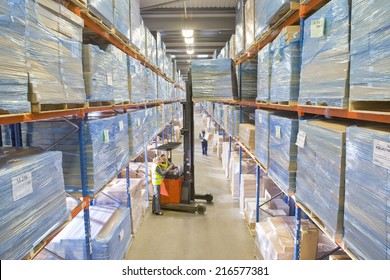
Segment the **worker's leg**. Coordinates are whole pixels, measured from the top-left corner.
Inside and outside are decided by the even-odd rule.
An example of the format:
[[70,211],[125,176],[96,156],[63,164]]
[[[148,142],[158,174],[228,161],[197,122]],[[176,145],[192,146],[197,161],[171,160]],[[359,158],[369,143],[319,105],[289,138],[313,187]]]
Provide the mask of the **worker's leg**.
[[204,154],[207,156],[208,143],[209,142],[205,141],[205,150]]
[[154,186],[154,192],[152,204],[152,212],[156,214],[160,213],[161,212],[160,203],[160,186]]
[[207,144],[207,142],[203,141],[202,144],[202,154],[205,155],[207,154],[206,150]]

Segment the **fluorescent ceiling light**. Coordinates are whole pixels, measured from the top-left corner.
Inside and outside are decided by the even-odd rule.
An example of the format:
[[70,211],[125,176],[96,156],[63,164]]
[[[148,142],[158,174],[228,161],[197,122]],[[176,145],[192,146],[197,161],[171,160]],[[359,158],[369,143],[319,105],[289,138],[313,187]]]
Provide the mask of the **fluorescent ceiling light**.
[[186,44],[193,44],[194,42],[194,38],[192,37],[187,37],[185,38],[184,39]]
[[194,31],[195,30],[187,29],[183,29],[182,32],[183,37],[193,37]]
[[208,55],[206,54],[201,54],[197,55],[197,58],[208,58]]
[[187,49],[187,54],[191,55],[194,54],[194,49]]

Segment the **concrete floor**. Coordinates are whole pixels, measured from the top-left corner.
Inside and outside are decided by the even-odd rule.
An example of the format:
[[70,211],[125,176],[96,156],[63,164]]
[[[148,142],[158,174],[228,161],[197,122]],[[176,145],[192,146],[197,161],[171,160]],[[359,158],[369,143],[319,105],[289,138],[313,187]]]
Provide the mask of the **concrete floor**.
[[[233,201],[230,192],[230,185],[224,174],[221,162],[209,145],[208,156],[202,156],[200,142],[195,139],[195,189],[198,194],[212,193],[214,197],[213,203],[207,205],[206,213],[202,215],[164,210],[164,216],[152,215],[150,206],[138,232],[134,238],[127,255],[126,259],[133,260],[245,260],[254,259],[254,240],[247,229],[244,219],[239,213],[238,201]],[[173,163],[178,164],[183,163],[182,150],[176,149],[173,155]],[[200,114],[195,117],[195,124],[201,124]],[[195,135],[199,134],[199,127],[195,126]],[[207,204],[201,200],[197,202]]]

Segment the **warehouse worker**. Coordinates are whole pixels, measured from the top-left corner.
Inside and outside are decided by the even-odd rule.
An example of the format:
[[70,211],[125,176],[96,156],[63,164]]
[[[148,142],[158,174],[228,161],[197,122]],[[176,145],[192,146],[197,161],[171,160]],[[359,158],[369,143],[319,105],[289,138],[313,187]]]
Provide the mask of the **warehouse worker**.
[[163,170],[166,170],[169,166],[173,166],[171,167],[174,168],[174,166],[168,159],[165,154],[161,154],[160,156],[162,160],[162,164],[161,164],[163,168]]
[[207,147],[208,145],[206,137],[205,139],[206,133],[204,127],[199,134],[199,139],[201,140],[202,150],[202,154],[207,156]]
[[163,215],[163,214],[160,207],[160,187],[163,181],[164,175],[171,170],[173,165],[167,167],[167,169],[163,170],[162,161],[161,157],[157,157],[153,159],[152,174],[152,183],[154,187],[154,191],[152,203],[152,213],[156,215]]

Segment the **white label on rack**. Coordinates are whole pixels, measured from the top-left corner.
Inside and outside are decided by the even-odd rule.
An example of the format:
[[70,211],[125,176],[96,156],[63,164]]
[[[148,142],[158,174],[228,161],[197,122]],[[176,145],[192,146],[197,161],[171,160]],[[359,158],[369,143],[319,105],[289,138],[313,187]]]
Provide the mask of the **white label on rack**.
[[142,126],[141,125],[141,119],[138,119],[137,124],[138,127]]
[[279,126],[275,126],[275,136],[277,139],[281,139],[281,127]]
[[299,134],[298,132],[297,138],[296,145],[301,148],[304,148],[306,137],[306,133],[303,131],[299,131]]
[[258,118],[259,124],[262,124],[263,122],[263,115],[262,114],[258,114]]
[[124,234],[124,229],[122,229],[119,234],[120,240],[123,240]]
[[113,84],[113,78],[111,73],[108,73],[107,76],[107,85],[108,85],[112,86]]
[[390,170],[390,142],[386,142],[374,139],[373,156],[373,163],[386,169]]
[[109,141],[109,130],[104,130],[103,133],[103,139],[104,143],[108,143]]
[[17,177],[13,177],[12,180],[12,190],[14,202],[28,195],[33,192],[32,179],[32,173],[30,172],[26,172]]
[[124,129],[124,125],[123,121],[119,121],[119,127],[120,131],[123,131]]
[[326,19],[322,18],[318,20],[313,20],[312,19],[310,28],[311,32],[311,38],[319,38],[324,36],[325,32],[325,20]]

